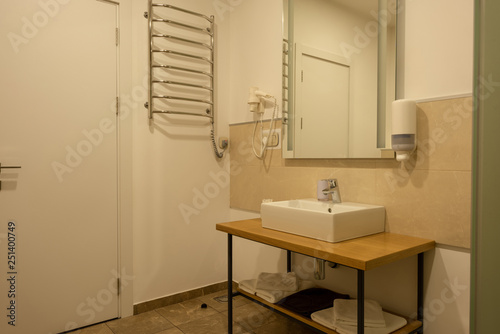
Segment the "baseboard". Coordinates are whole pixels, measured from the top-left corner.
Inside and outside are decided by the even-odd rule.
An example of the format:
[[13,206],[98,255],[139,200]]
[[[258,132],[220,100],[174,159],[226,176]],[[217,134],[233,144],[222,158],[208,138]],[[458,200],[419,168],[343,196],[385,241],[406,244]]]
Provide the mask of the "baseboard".
[[[191,299],[199,297],[227,289],[227,282],[222,282],[203,287],[160,298],[145,302],[140,303],[134,305],[134,315],[140,314],[142,313],[151,311],[155,309],[175,304]],[[233,282],[233,290],[236,290],[237,283]]]

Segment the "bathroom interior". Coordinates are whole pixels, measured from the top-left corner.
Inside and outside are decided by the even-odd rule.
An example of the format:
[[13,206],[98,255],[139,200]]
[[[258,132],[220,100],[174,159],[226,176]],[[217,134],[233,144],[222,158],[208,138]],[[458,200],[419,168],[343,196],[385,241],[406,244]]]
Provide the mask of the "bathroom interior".
[[[493,125],[499,124],[497,78],[500,69],[495,60],[495,9],[500,12],[499,5],[491,0],[358,0],[380,8],[352,26],[351,36],[341,50],[354,57],[367,54],[374,63],[381,55],[367,22],[377,22],[381,6],[398,3],[397,25],[383,25],[394,33],[385,41],[388,60],[374,65],[385,72],[384,80],[372,73],[369,78],[374,85],[352,91],[350,105],[359,109],[341,122],[323,123],[321,133],[348,132],[342,155],[322,155],[336,139],[325,138],[302,146],[293,141],[300,123],[289,102],[283,101],[284,87],[284,50],[294,49],[282,41],[291,39],[289,17],[303,13],[315,19],[302,24],[312,31],[294,36],[308,50],[323,38],[332,40],[333,22],[342,21],[346,16],[304,10],[305,0],[161,0],[157,1],[213,17],[213,65],[206,70],[213,74],[213,93],[206,93],[212,109],[203,117],[155,112],[151,97],[149,11],[148,0],[26,0],[21,3],[10,0],[0,3],[2,44],[0,55],[2,94],[5,104],[0,116],[0,167],[21,165],[20,169],[4,169],[0,174],[0,258],[18,257],[19,269],[8,268],[9,262],[2,259],[1,307],[8,310],[0,325],[1,333],[58,333],[114,319],[129,317],[224,289],[227,278],[227,234],[217,230],[215,224],[260,218],[261,203],[317,197],[318,180],[337,179],[343,202],[355,202],[385,207],[384,232],[433,240],[436,246],[424,254],[423,307],[424,333],[490,333],[494,324],[498,274],[494,271],[498,214],[494,194],[500,183],[497,171],[499,135]],[[416,314],[417,256],[412,256],[366,272],[365,298],[377,301],[384,309],[410,318]],[[75,24],[74,18],[83,2],[97,2],[113,19],[111,67],[101,65],[101,59],[93,59],[66,28]],[[286,272],[287,251],[241,238],[233,238],[233,281],[237,283],[265,273]],[[391,146],[391,105],[394,98],[416,102],[416,149],[405,162],[397,161]],[[103,100],[112,117],[99,115],[63,132],[58,125],[85,107],[79,99],[99,100],[88,95],[78,76],[91,72],[112,77],[111,100]],[[301,279],[313,281],[316,286],[356,296],[356,271],[346,267],[326,265],[323,279],[314,279],[315,259],[292,253],[292,269]],[[104,202],[116,223],[107,228],[95,223],[84,228],[55,222],[57,215],[88,217]],[[71,304],[59,305],[66,292],[91,280],[94,270],[104,272],[103,283],[81,293]],[[263,114],[250,111],[249,92],[252,86],[263,92]],[[99,250],[101,229],[113,237],[110,257]],[[324,8],[347,5],[349,1],[311,0]],[[77,20],[82,26],[102,17],[90,5],[87,19]],[[108,159],[117,165],[113,173],[104,172],[98,162]],[[268,148],[256,153],[255,145],[269,133]],[[89,40],[97,46],[107,37],[96,30]],[[87,169],[94,172],[92,180],[72,181]],[[361,80],[360,65],[352,64],[352,77]],[[63,254],[73,247],[78,250],[78,259]],[[46,144],[44,135],[65,132]],[[187,20],[185,15],[174,10],[173,19]],[[59,191],[62,186],[71,188],[71,197]],[[69,238],[74,234],[86,236],[80,240]],[[103,86],[106,80],[89,78]],[[99,266],[100,258],[112,266]],[[18,152],[29,146],[28,155]],[[100,191],[102,183],[112,188]]]

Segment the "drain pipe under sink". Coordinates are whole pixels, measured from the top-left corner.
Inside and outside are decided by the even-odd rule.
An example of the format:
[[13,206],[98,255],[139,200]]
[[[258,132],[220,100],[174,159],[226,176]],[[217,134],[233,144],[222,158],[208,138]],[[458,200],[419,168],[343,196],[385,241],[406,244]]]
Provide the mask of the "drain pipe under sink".
[[326,261],[321,259],[315,258],[314,265],[314,278],[317,280],[324,280],[325,278],[325,263]]

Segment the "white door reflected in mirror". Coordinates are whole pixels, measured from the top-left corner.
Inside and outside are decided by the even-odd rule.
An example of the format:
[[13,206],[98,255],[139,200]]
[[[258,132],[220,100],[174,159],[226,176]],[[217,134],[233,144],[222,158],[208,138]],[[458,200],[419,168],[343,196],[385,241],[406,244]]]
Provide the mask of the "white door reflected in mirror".
[[296,44],[296,73],[297,81],[295,93],[296,101],[296,117],[297,121],[295,125],[296,143],[295,158],[347,158],[349,154],[349,116],[350,68],[349,60],[345,58],[319,50]]

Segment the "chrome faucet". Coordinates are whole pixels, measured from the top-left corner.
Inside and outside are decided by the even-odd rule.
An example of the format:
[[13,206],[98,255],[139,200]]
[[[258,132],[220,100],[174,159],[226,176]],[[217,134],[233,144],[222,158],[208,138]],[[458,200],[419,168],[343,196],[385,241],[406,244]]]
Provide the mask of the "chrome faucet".
[[325,180],[328,188],[323,189],[322,192],[324,195],[328,195],[328,199],[330,199],[334,203],[341,203],[341,197],[338,183],[337,179],[329,179]]

